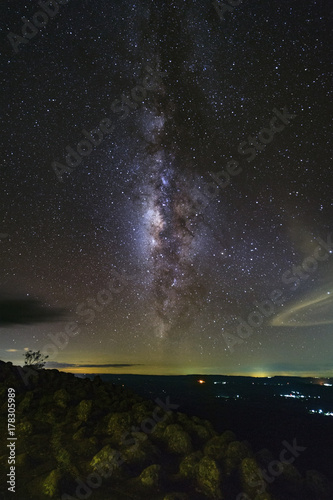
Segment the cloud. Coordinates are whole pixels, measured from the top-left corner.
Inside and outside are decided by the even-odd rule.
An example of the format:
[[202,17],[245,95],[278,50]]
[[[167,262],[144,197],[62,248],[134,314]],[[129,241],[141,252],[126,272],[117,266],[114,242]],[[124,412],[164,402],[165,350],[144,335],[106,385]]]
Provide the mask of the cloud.
[[77,364],[53,362],[47,362],[47,368],[121,368],[125,367],[142,366],[141,364]]
[[64,318],[65,314],[65,310],[56,308],[44,307],[42,303],[36,299],[30,298],[8,297],[0,296],[0,327],[3,326],[8,327],[16,325],[29,325],[44,322],[56,321]]
[[328,324],[333,324],[333,317],[332,313],[333,309],[333,286],[331,284],[323,287],[319,290],[301,299],[297,303],[292,304],[273,318],[272,322],[272,326],[285,327],[304,327]]

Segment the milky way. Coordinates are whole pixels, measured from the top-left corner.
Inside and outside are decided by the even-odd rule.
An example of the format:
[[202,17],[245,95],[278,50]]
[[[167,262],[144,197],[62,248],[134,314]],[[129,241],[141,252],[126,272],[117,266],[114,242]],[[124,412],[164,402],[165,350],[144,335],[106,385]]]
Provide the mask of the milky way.
[[141,183],[138,187],[140,193],[145,193],[145,202],[142,207],[146,237],[145,248],[150,269],[150,285],[155,303],[155,331],[157,338],[174,337],[181,328],[188,327],[193,317],[193,306],[200,307],[200,294],[202,286],[194,267],[193,258],[195,253],[196,239],[195,219],[198,215],[194,198],[190,198],[194,183],[189,171],[181,167],[181,159],[176,149],[168,144],[166,131],[169,121],[174,120],[171,110],[173,106],[168,102],[165,107],[170,111],[166,113],[161,110],[161,106],[156,105],[159,95],[165,94],[165,87],[161,84],[151,108],[144,108],[142,112],[142,133],[147,144],[143,160],[147,185]]
[[[221,20],[211,0],[130,1],[92,0],[67,2],[39,33],[14,52],[6,33],[21,33],[22,17],[33,19],[37,6],[24,0],[3,0],[2,32],[4,45],[3,80],[4,151],[2,156],[0,249],[2,266],[0,294],[36,301],[48,310],[67,310],[67,314],[80,330],[54,362],[92,365],[123,364],[143,373],[249,373],[275,370],[289,362],[290,372],[330,363],[332,346],[330,305],[333,280],[332,255],[294,291],[284,287],[280,277],[311,257],[318,236],[329,242],[333,217],[329,108],[331,92],[328,47],[330,8],[329,2],[291,0],[284,6],[277,0],[269,2],[242,2]],[[3,331],[3,359],[10,351],[13,361],[21,361],[24,348],[40,349],[65,327],[59,322]],[[240,317],[246,318],[277,288],[287,291],[285,304],[231,352],[224,335],[235,335]],[[55,176],[54,161],[65,165],[68,146],[75,152],[84,138],[82,130],[93,131],[107,117],[112,126],[69,173],[63,173],[63,183]],[[286,108],[295,117],[266,143],[260,143],[273,115]],[[224,187],[216,182],[232,163],[236,161],[240,171]],[[116,272],[121,285],[104,305],[102,299]],[[253,161],[243,152],[251,142]]]

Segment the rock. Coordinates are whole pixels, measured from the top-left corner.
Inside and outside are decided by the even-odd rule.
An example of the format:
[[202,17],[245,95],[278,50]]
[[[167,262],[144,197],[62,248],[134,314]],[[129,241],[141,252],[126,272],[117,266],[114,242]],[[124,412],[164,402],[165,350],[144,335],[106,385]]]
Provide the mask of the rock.
[[199,440],[199,441],[203,443],[208,441],[211,437],[212,439],[212,433],[210,429],[202,425],[195,424],[193,428],[193,432],[197,437]]
[[202,420],[198,417],[196,416],[192,416],[191,419],[192,421],[198,424],[201,424],[202,422]]
[[[292,496],[297,494],[303,490],[304,484],[303,478],[299,472],[293,464],[280,463],[281,473],[277,475],[277,483],[282,486],[285,492]],[[276,473],[278,470],[276,467]]]
[[258,493],[254,498],[254,500],[275,500],[270,493],[266,492],[262,492],[264,493]]
[[142,402],[138,403],[135,403],[132,407],[131,411],[133,412],[136,423],[136,424],[140,425],[146,418],[152,418],[152,416],[154,409],[153,405],[148,402]]
[[40,375],[40,379],[42,383],[43,386],[46,387],[52,386],[53,388],[54,389],[62,385],[62,381],[60,377],[59,376],[59,371],[55,369],[50,369],[46,370],[39,370]]
[[126,398],[127,399],[123,399],[118,403],[117,410],[119,412],[129,412],[131,411],[133,406],[136,402],[137,401],[129,398],[128,399]]
[[66,390],[67,389],[58,389],[54,394],[53,398],[55,405],[56,405],[61,408],[67,408],[68,404],[68,403],[70,400],[70,396]]
[[[209,420],[203,419],[204,420],[199,419],[199,423],[198,421],[195,422],[199,425],[201,425],[205,427],[205,428],[211,435],[213,437],[217,435],[217,433],[214,428],[212,424]],[[234,434],[230,431],[225,431],[227,432],[223,434],[226,434],[225,438],[227,439],[228,437],[228,432],[229,434],[234,436]],[[192,419],[194,418],[193,416]]]
[[7,362],[2,364],[0,368],[0,382],[6,381],[6,388],[11,387],[16,390],[16,394],[23,389],[32,388],[39,377],[39,373],[30,366],[13,366],[11,362]]
[[78,419],[82,422],[87,422],[87,421],[91,414],[92,410],[93,403],[92,400],[82,400],[77,407],[77,413]]
[[235,435],[230,431],[225,431],[222,435],[213,437],[207,443],[204,448],[204,453],[215,460],[219,460],[223,459],[226,455],[227,450],[230,443],[236,440]]
[[77,432],[73,434],[73,440],[75,441],[79,441],[83,439],[88,436],[87,435],[88,431],[87,432],[87,427],[83,426],[84,427],[80,427],[80,428]]
[[48,475],[43,484],[42,490],[45,495],[50,498],[59,498],[60,494],[60,487],[59,483],[60,483],[62,477],[62,473],[59,469],[55,469]]
[[154,488],[155,490],[158,489],[159,484],[160,480],[160,474],[161,466],[155,464],[150,466],[143,470],[139,477],[142,484],[147,487]]
[[167,445],[169,452],[178,454],[185,455],[189,454],[192,450],[191,438],[187,432],[183,430],[179,424],[169,424],[166,428],[163,434],[163,437]]
[[44,411],[46,410],[40,409],[39,410],[35,417],[37,421],[38,420],[44,421],[52,426],[54,426],[57,422],[58,421],[57,416],[56,416],[54,411],[50,410]]
[[139,432],[132,432],[127,435],[123,443],[122,443],[124,447],[121,451],[122,455],[127,463],[133,465],[138,465],[145,466],[154,463],[159,454],[158,450],[151,442],[146,434]]
[[31,404],[34,397],[34,395],[32,391],[28,391],[24,396],[17,408],[17,411],[23,413],[27,411],[31,408]]
[[177,413],[177,420],[184,430],[189,433],[194,440],[200,443],[207,441],[215,435],[215,431],[211,429],[211,427],[205,425],[204,421],[197,418],[194,420],[185,414],[181,413]]
[[50,449],[48,445],[49,435],[41,434],[37,434],[33,435],[30,435],[28,439],[26,439],[25,446],[29,460],[33,462],[40,463],[44,462],[50,459]]
[[230,443],[236,441],[236,436],[232,431],[228,430],[224,432],[223,432],[221,436],[223,439],[223,441],[229,444]]
[[244,458],[247,458],[251,456],[251,451],[246,443],[237,441],[234,441],[228,445],[225,458],[224,460],[225,470],[226,473],[229,474],[239,466]]
[[98,385],[94,387],[94,407],[98,409],[106,411],[104,410],[108,409],[111,405],[111,399],[105,387],[103,386]]
[[252,498],[257,498],[258,494],[266,493],[267,484],[262,477],[260,468],[257,462],[254,458],[244,458],[241,462],[239,470],[240,473],[241,485],[245,494]]
[[97,440],[94,436],[89,438],[83,438],[80,440],[75,441],[75,445],[71,447],[71,452],[80,458],[82,457],[85,458],[89,459],[94,456],[97,453],[98,449]]
[[186,430],[192,428],[193,425],[198,423],[193,421],[193,419],[184,413],[180,412],[177,412],[176,414],[177,418],[177,422]]
[[146,450],[141,447],[139,447],[134,445],[122,451],[122,455],[126,463],[132,465],[141,465],[149,463],[150,459],[150,455],[149,454]]
[[116,470],[125,462],[121,454],[118,450],[113,449],[110,445],[107,445],[101,449],[93,458],[90,463],[91,467],[98,472],[100,470],[105,470],[106,468]]
[[[76,498],[77,478],[85,480],[94,472],[104,478],[113,475],[110,481],[103,481],[100,490],[93,492],[96,498],[132,498],[155,500],[221,499],[224,493],[225,499],[238,500],[283,500],[287,499],[332,500],[333,493],[327,479],[316,471],[309,471],[305,481],[293,465],[285,464],[272,483],[266,482],[267,491],[261,491],[259,468],[269,471],[278,467],[276,460],[267,450],[261,450],[254,459],[249,444],[237,441],[235,435],[230,430],[218,436],[208,421],[173,411],[167,413],[151,401],[146,401],[122,387],[104,383],[97,376],[93,382],[53,370],[39,370],[26,385],[22,379],[23,370],[8,363],[0,363],[0,378],[4,381],[0,388],[0,396],[5,401],[8,386],[16,388],[16,405],[17,411],[16,432],[19,437],[16,459],[17,471],[17,499],[34,498],[38,500],[60,500],[66,492]],[[8,454],[0,456],[0,468],[8,467]],[[1,479],[1,487],[6,487],[5,480]],[[6,401],[1,407],[6,414]]]
[[16,433],[18,438],[25,438],[33,433],[33,427],[32,423],[26,420],[16,425]]
[[209,498],[218,500],[222,499],[222,494],[220,488],[220,471],[217,462],[207,456],[203,457],[198,465],[198,474],[197,479],[198,483],[204,494],[206,494]]
[[195,479],[198,475],[198,465],[200,461],[203,457],[203,453],[199,450],[199,451],[194,452],[184,458],[180,464],[179,468],[179,472],[181,476],[189,479]]
[[107,429],[107,433],[113,437],[117,443],[120,443],[124,435],[128,433],[131,429],[132,420],[130,412],[122,412],[120,413],[114,413],[109,417]]
[[73,401],[74,401],[78,403],[85,399],[87,397],[87,393],[85,389],[80,383],[80,379],[76,379],[75,383],[73,385]]
[[260,466],[264,468],[268,468],[266,467],[275,459],[273,455],[268,449],[264,448],[265,449],[262,449],[256,453],[255,453],[254,457],[257,461]]
[[140,432],[131,432],[130,435],[133,439],[135,441],[140,444],[144,443],[148,441],[148,436],[146,433]]
[[21,453],[16,456],[16,465],[19,467],[25,467],[28,463],[28,457],[27,453]]
[[306,472],[306,477],[305,479],[306,485],[311,492],[313,500],[331,500],[333,497],[333,491],[332,486],[328,480],[324,475],[319,472],[315,470],[310,470]]
[[71,456],[69,452],[64,448],[62,447],[58,447],[54,454],[56,459],[58,463],[59,468],[63,470],[68,470],[71,466]]
[[[167,413],[159,407],[155,407],[158,408],[157,413],[158,418],[161,419],[156,425],[153,432],[156,437],[160,438],[163,434],[166,427],[171,424],[177,423],[178,420],[176,414],[172,412]],[[151,419],[152,417],[152,413],[150,417]]]
[[69,472],[73,475],[77,474],[77,470],[72,459],[74,453],[70,451],[72,441],[70,441],[65,433],[64,433],[60,424],[53,429],[51,441],[51,445],[54,457],[58,465],[59,469],[65,472]]
[[163,500],[189,500],[189,499],[188,495],[184,493],[172,492],[173,493],[169,493],[165,496],[164,496]]
[[153,440],[159,441],[163,441],[164,432],[166,428],[169,424],[171,422],[167,422],[167,420],[160,421],[162,422],[157,423],[153,430],[152,435],[151,435]]

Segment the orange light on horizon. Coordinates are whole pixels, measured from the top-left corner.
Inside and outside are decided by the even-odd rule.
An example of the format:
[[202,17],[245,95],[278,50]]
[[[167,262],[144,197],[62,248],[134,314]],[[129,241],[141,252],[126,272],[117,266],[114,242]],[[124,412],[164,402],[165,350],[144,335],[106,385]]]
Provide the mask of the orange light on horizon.
[[198,382],[199,384],[203,384],[206,382],[203,380],[199,379]]

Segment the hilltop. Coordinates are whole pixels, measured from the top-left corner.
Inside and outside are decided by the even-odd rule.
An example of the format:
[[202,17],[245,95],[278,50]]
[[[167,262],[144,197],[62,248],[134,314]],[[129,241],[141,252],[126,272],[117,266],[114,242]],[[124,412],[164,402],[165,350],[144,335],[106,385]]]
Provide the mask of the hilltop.
[[[255,454],[250,443],[238,440],[236,435],[228,429],[219,434],[209,421],[181,413],[169,394],[151,401],[120,385],[104,382],[97,376],[92,380],[53,370],[27,370],[0,361],[1,420],[0,428],[3,438],[0,454],[1,469],[9,473],[8,458],[11,452],[6,443],[12,443],[14,451],[15,496],[16,500],[71,500],[75,499],[118,500],[129,499],[140,500],[330,500],[333,496],[332,484],[319,472],[311,470],[301,474],[293,463],[302,450],[296,443],[286,443],[278,462],[268,449]],[[7,403],[8,388],[15,389],[9,393],[15,401],[16,416],[15,425],[15,441],[8,440],[7,417],[8,410]],[[10,493],[5,473],[1,479],[0,487],[5,499],[12,498]]]

